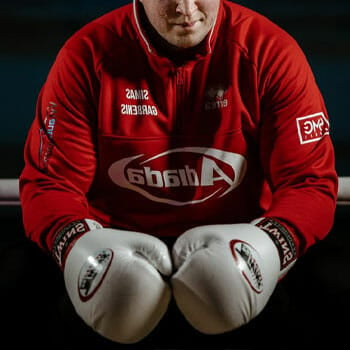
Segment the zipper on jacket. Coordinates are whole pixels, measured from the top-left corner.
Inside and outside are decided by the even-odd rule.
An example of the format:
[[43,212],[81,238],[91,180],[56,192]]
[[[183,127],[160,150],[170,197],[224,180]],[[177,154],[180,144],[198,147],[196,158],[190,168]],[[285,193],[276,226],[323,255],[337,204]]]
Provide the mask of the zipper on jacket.
[[175,117],[175,127],[176,131],[180,131],[183,121],[183,117],[185,109],[184,102],[185,80],[184,73],[184,69],[181,67],[177,67],[175,70],[175,84],[176,98],[174,115]]
[[184,85],[184,81],[183,70],[182,68],[177,68],[176,71],[176,82],[177,86],[182,87],[180,86]]

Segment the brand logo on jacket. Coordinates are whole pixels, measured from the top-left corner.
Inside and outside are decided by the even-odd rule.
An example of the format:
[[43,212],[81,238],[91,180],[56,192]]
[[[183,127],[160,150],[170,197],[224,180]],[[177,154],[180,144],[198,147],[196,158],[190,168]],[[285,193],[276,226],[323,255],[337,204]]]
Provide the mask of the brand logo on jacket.
[[228,106],[228,101],[226,97],[225,99],[226,89],[221,87],[216,87],[218,88],[211,87],[206,91],[205,96],[206,98],[204,106],[205,110],[213,110],[225,108]]
[[223,197],[238,187],[244,177],[246,170],[246,160],[242,155],[213,148],[197,147],[183,147],[173,149],[148,157],[143,154],[127,157],[114,162],[109,168],[108,173],[112,181],[118,186],[138,193],[152,201],[178,206],[188,205],[205,202],[210,199]]
[[325,116],[323,112],[318,113],[302,117],[296,119],[298,133],[300,144],[304,144],[317,141],[324,137],[325,135],[329,135],[329,131],[330,125],[328,120]]
[[54,145],[53,141],[56,121],[57,107],[57,103],[50,101],[46,109],[46,113],[44,121],[44,127],[39,129],[40,138],[39,159],[39,164],[41,169],[47,172],[49,161],[51,157],[53,151]]

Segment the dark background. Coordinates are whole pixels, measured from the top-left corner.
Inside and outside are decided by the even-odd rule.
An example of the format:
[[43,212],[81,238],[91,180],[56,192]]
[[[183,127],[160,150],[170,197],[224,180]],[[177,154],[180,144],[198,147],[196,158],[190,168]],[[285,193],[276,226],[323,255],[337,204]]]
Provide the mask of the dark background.
[[[76,30],[88,21],[128,1],[123,0],[0,0],[0,100],[1,111],[0,142],[0,158],[3,164],[0,170],[0,178],[17,177],[22,167],[22,149],[25,136],[33,117],[37,94],[56,55],[63,42]],[[350,104],[349,92],[350,78],[350,0],[247,0],[238,2],[262,13],[280,25],[297,39],[308,58],[326,102],[331,120],[332,135],[334,139],[337,158],[337,168],[340,175],[350,175],[350,120],[349,116]]]
[[[94,0],[0,0],[0,100],[1,112],[0,135],[0,178],[17,178],[23,166],[22,152],[27,131],[33,118],[37,94],[60,47],[72,33],[90,20],[128,1]],[[248,0],[237,2],[263,13],[294,36],[302,47],[313,69],[317,81],[325,99],[331,121],[331,127],[336,153],[337,170],[340,176],[350,176],[350,92],[350,0]],[[291,322],[296,326],[291,335],[286,327],[285,341],[302,333],[301,344],[306,340],[319,339],[321,345],[324,338],[334,344],[347,343],[347,326],[349,322],[350,305],[349,258],[348,248],[350,242],[348,224],[350,212],[350,206],[338,206],[334,228],[326,239],[310,249],[309,253],[300,260],[291,274],[290,281],[292,298],[297,305]],[[0,273],[2,277],[0,289],[7,286],[8,280],[2,275],[4,260],[15,269],[17,257],[11,260],[11,249],[23,240],[20,207],[0,207],[1,232],[0,239],[0,259]],[[34,281],[29,294],[19,279],[18,285],[29,298],[35,294]],[[33,274],[33,281],[42,277],[35,271],[27,271]],[[284,348],[284,344],[280,343],[280,348]]]

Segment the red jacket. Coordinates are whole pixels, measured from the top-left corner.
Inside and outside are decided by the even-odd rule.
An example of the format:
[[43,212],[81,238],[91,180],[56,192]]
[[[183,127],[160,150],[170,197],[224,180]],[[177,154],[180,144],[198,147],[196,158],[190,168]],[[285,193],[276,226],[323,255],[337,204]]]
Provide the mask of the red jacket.
[[29,131],[25,147],[25,166],[20,177],[20,196],[22,204],[24,225],[27,236],[46,250],[51,250],[54,237],[58,230],[74,220],[92,218],[107,227],[116,227],[163,236],[177,236],[190,227],[204,224],[248,222],[262,216],[271,216],[279,219],[294,233],[301,252],[328,234],[333,224],[337,190],[333,145],[329,133],[329,120],[325,105],[305,56],[295,41],[284,31],[261,15],[231,2],[223,0],[215,26],[204,44],[181,65],[160,54],[142,29],[138,5],[129,4],[89,23],[67,40],[57,57],[38,98],[35,118]]

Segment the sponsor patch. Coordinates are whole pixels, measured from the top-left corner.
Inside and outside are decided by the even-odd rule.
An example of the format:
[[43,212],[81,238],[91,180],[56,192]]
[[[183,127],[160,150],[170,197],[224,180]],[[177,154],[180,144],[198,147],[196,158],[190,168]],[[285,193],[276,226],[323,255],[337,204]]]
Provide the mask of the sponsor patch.
[[48,163],[53,151],[54,145],[53,141],[54,137],[54,133],[55,127],[56,122],[57,104],[53,102],[49,102],[48,107],[47,105],[46,112],[44,122],[44,128],[39,129],[40,138],[39,161],[39,165],[42,170],[46,172],[48,168]]
[[[246,159],[240,154],[212,148],[198,147],[183,147],[173,149],[148,157],[142,154],[123,158],[113,163],[108,170],[109,177],[118,186],[136,192],[152,201],[164,203],[175,206],[191,205],[204,202],[212,198],[221,198],[239,186],[245,175],[246,169]],[[168,164],[172,164],[173,168],[167,168]]]
[[271,218],[264,218],[259,222],[255,225],[264,231],[268,234],[275,244],[278,250],[280,258],[281,263],[280,270],[283,270],[285,268],[297,258],[297,252],[295,243],[293,238],[290,232],[281,224],[277,221]]
[[258,253],[252,246],[245,242],[240,240],[232,240],[230,243],[230,247],[234,258],[244,278],[248,283],[251,288],[257,293],[261,293],[263,290],[263,277],[261,271],[261,259]]
[[88,257],[88,259],[83,266],[80,271],[78,281],[78,291],[80,299],[84,302],[90,299],[95,293],[101,285],[113,259],[113,251],[108,248],[96,252]]
[[39,166],[42,171],[47,172],[48,170],[48,165],[54,148],[54,144],[48,136],[48,134],[42,129],[39,130],[40,139],[39,160]]
[[156,106],[149,101],[149,97],[150,95],[149,90],[145,89],[136,89],[127,88],[125,91],[125,99],[130,103],[124,103],[120,105],[120,111],[121,115],[138,116],[158,116],[158,110]]
[[325,116],[323,112],[318,113],[302,117],[296,119],[298,133],[300,144],[304,144],[317,141],[326,135],[329,135],[329,130],[330,126],[329,122]]
[[204,106],[205,110],[209,111],[210,110],[215,110],[225,108],[228,106],[228,100],[226,96],[227,89],[223,87],[211,87],[206,91],[205,96],[206,98]]
[[47,108],[46,109],[46,114],[44,122],[46,129],[47,135],[48,133],[49,138],[53,139],[54,135],[54,131],[56,122],[57,104],[53,102],[49,102],[49,104]]

